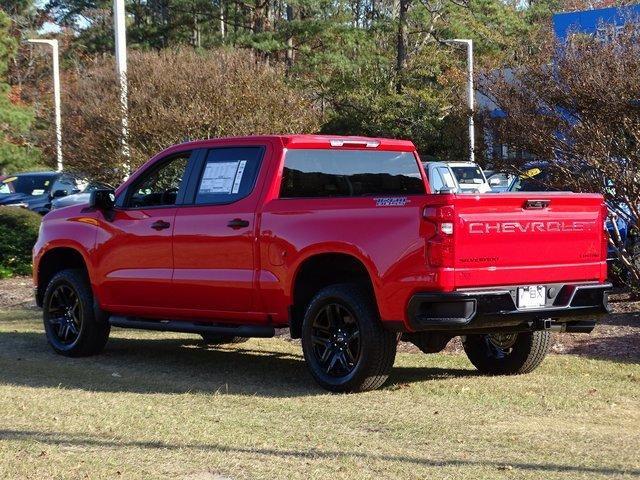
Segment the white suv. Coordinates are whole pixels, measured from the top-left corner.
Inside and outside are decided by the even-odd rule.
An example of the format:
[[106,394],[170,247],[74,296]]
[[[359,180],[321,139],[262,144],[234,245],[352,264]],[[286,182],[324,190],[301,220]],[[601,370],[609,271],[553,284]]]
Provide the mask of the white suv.
[[472,162],[448,162],[449,166],[455,175],[458,182],[461,193],[482,193],[491,192],[491,188],[480,166]]

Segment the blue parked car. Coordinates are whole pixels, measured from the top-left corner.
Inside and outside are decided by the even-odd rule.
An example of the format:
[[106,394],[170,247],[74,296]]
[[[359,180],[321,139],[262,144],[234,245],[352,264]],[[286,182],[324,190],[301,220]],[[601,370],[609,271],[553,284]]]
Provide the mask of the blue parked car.
[[50,211],[53,200],[77,193],[81,191],[82,178],[63,172],[29,172],[6,176],[0,182],[0,206],[6,206],[27,208],[43,215]]

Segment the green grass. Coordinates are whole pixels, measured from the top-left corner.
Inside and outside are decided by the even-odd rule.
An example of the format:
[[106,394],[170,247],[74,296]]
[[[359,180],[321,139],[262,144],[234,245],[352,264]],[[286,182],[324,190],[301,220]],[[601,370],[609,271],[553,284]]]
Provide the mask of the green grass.
[[44,340],[38,312],[19,309],[0,313],[0,478],[182,478],[196,480],[219,478],[398,478],[513,479],[638,478],[640,474],[640,366],[569,356],[550,356],[534,374],[514,377],[478,377],[463,355],[400,354],[391,379],[382,390],[356,395],[330,395],[316,386],[307,372],[298,346],[279,339],[257,340],[229,348],[209,349],[199,346],[196,337],[115,330],[103,355],[82,359],[69,359],[54,355]]

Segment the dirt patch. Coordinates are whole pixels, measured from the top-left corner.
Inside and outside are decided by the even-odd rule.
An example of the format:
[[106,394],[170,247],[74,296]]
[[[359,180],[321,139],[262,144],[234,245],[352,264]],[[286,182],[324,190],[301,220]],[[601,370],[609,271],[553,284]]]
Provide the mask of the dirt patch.
[[[558,354],[575,354],[598,358],[636,362],[640,362],[640,301],[631,301],[624,293],[610,296],[610,302],[613,313],[598,323],[591,335],[559,333],[554,335],[554,342],[551,348],[552,352]],[[0,309],[8,309],[14,307],[36,308],[33,293],[31,277],[17,277],[0,280]],[[455,337],[446,347],[445,352],[452,353],[459,353],[463,352],[461,340]],[[401,342],[399,346],[399,352],[416,353],[420,352],[412,343]],[[288,337],[288,330],[282,329],[278,331],[278,336]]]
[[556,335],[552,349],[553,353],[568,353],[588,356],[598,358],[639,362],[640,358],[640,301],[630,301],[626,295],[612,295],[610,301],[613,313],[600,321],[590,335],[561,333]]
[[35,301],[33,291],[33,285],[31,277],[13,277],[15,278],[0,279],[0,309],[7,309],[18,306],[35,308]]

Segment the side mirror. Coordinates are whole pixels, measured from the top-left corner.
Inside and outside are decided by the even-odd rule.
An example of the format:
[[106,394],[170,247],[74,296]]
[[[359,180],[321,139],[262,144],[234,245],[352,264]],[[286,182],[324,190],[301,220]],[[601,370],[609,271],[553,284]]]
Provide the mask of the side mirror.
[[104,212],[108,212],[113,210],[115,206],[115,194],[114,190],[110,189],[99,189],[90,193],[89,207],[94,208],[100,210]]
[[68,191],[60,189],[61,190],[55,190],[57,191],[53,192],[52,198],[59,198],[64,197],[69,195]]

